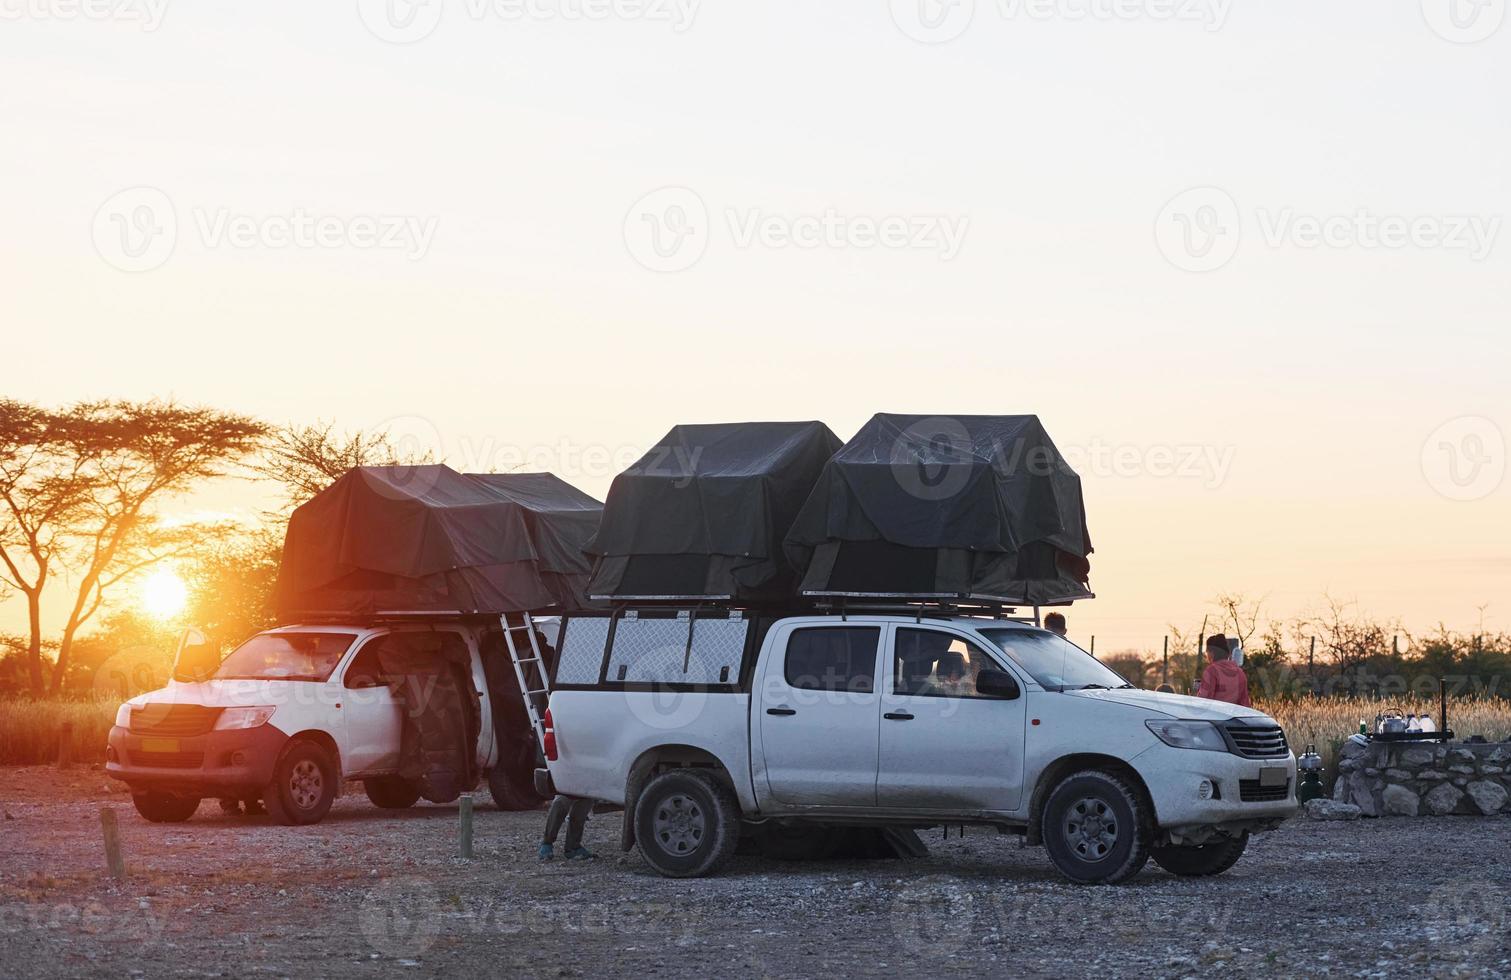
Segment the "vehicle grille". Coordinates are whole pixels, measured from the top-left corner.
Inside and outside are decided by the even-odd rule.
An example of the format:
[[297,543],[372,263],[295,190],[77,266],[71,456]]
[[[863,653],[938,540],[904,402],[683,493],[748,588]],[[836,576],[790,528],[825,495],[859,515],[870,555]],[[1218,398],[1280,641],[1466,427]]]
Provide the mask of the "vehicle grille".
[[1290,780],[1279,786],[1263,787],[1258,779],[1239,780],[1240,798],[1242,802],[1272,802],[1286,799],[1290,796],[1291,790]]
[[1225,727],[1231,749],[1235,754],[1248,758],[1282,758],[1288,755],[1289,750],[1283,730],[1278,726],[1273,725],[1255,726],[1236,724],[1230,724]]
[[203,752],[154,752],[136,751],[130,753],[133,762],[139,766],[181,769],[199,769],[203,763]]
[[197,736],[210,731],[223,708],[189,704],[174,704],[150,703],[132,710],[129,731],[133,734],[171,736]]

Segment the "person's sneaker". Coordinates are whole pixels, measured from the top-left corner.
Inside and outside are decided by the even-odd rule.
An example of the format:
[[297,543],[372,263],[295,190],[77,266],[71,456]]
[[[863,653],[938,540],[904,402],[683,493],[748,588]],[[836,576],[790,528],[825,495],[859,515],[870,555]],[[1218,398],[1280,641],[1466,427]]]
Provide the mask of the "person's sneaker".
[[553,845],[544,843],[539,846],[538,853],[538,857],[540,861],[549,861],[553,859]]
[[579,847],[574,849],[567,851],[564,856],[567,860],[591,860],[596,857],[584,847]]

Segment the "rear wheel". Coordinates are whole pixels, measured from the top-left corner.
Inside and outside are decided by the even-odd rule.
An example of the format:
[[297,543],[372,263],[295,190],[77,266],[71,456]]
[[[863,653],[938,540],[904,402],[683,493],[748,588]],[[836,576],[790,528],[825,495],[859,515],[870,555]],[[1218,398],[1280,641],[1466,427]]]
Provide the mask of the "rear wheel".
[[337,766],[327,751],[313,742],[299,741],[288,746],[275,768],[273,778],[263,793],[264,804],[275,823],[286,825],[303,825],[317,823],[329,811],[336,794],[338,774]]
[[1220,874],[1231,868],[1243,854],[1249,839],[1249,834],[1245,831],[1240,837],[1225,838],[1200,845],[1188,846],[1164,845],[1151,848],[1151,857],[1162,869],[1181,876],[1207,876]]
[[1050,794],[1044,809],[1042,835],[1051,860],[1062,874],[1080,884],[1120,883],[1138,873],[1148,860],[1152,820],[1138,793],[1123,777],[1105,771],[1091,770],[1074,773],[1060,782]]
[[364,789],[369,799],[375,806],[385,809],[407,809],[419,799],[420,789],[414,783],[399,776],[390,776],[369,778],[363,781]]
[[200,802],[199,798],[173,796],[165,793],[149,792],[133,793],[132,801],[139,814],[149,821],[156,823],[174,823],[187,821],[196,811]]
[[711,773],[703,770],[679,769],[665,772],[653,778],[638,797],[634,813],[636,839],[643,857],[654,870],[666,877],[695,877],[714,873],[733,856],[740,839],[740,809],[732,791]]
[[545,801],[534,789],[533,778],[533,767],[523,771],[520,767],[499,765],[489,770],[487,777],[489,789],[496,806],[501,810],[510,811],[534,810],[542,806]]

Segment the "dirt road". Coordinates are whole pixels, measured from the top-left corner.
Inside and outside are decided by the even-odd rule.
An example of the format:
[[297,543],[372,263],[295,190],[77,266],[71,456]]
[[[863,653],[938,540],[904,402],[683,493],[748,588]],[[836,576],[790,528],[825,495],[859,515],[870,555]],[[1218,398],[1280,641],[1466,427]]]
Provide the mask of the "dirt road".
[[[499,813],[480,795],[474,861],[456,859],[456,808],[424,805],[397,815],[374,810],[360,793],[343,797],[324,824],[296,829],[272,826],[265,817],[226,817],[210,802],[186,825],[149,825],[100,771],[0,770],[4,859],[0,879],[0,974],[7,976],[367,976],[382,973],[567,977],[616,976],[973,975],[1098,976],[1504,976],[1511,973],[1510,818],[1453,818],[1330,823],[1295,822],[1254,842],[1235,870],[1217,879],[1178,879],[1152,866],[1128,886],[1085,889],[1062,882],[1041,851],[979,829],[945,841],[929,833],[930,858],[791,865],[743,857],[717,879],[672,881],[655,877],[635,856],[618,853],[618,816],[595,817],[586,841],[601,857],[592,863],[538,863],[533,852],[543,815]],[[129,875],[119,884],[104,877],[100,805],[117,808]]]

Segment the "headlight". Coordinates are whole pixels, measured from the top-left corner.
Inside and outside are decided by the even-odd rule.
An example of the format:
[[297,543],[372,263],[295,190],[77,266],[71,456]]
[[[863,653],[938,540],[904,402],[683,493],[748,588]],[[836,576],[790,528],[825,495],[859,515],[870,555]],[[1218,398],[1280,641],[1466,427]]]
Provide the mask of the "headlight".
[[135,706],[129,703],[123,703],[119,708],[115,720],[114,725],[122,728],[129,728],[131,718],[131,714]]
[[1167,745],[1180,748],[1227,752],[1227,744],[1213,722],[1204,721],[1174,720],[1149,720],[1145,723],[1151,732]]
[[255,728],[264,725],[276,710],[274,706],[257,706],[253,707],[233,707],[224,709],[214,726],[214,730],[234,730]]

